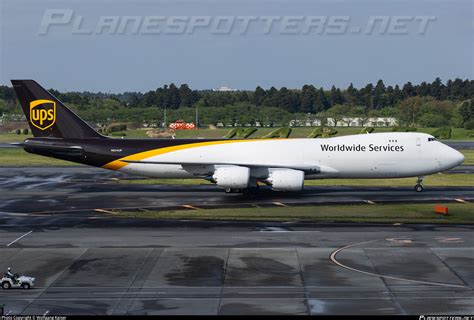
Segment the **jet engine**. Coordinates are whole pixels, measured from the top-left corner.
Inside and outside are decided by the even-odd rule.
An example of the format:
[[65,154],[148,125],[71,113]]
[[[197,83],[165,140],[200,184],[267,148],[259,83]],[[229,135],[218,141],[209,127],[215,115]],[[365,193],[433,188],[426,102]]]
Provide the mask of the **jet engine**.
[[268,177],[264,182],[273,187],[271,188],[278,191],[299,191],[303,189],[304,181],[304,172],[299,170],[289,169],[284,169],[280,170],[276,170],[271,172]]
[[233,166],[231,167],[225,167],[217,168],[212,176],[212,180],[220,187],[225,188],[240,189],[247,188],[249,184],[250,174],[250,169],[246,167]]

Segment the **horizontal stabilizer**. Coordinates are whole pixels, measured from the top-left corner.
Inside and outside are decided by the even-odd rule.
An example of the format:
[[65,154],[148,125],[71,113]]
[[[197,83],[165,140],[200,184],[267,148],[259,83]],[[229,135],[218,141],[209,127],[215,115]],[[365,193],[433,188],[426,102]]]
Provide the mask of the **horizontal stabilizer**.
[[22,145],[23,148],[28,151],[33,150],[41,152],[42,151],[49,152],[55,154],[61,153],[62,154],[67,154],[73,156],[79,156],[83,154],[83,148],[80,146],[73,146],[53,144],[36,143],[26,140]]

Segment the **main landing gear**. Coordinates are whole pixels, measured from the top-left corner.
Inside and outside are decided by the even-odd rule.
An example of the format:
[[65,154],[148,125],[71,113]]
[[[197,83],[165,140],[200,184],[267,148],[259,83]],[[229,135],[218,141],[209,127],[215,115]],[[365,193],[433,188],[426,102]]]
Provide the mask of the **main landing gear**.
[[228,193],[233,193],[252,194],[257,193],[259,189],[259,187],[257,179],[253,179],[253,178],[249,181],[249,185],[245,188],[233,188],[229,187],[225,188],[225,192]]
[[255,187],[251,187],[253,188],[225,188],[225,192],[228,193],[233,193],[250,194],[254,194],[258,193],[259,189]]
[[422,183],[424,178],[422,175],[420,178],[419,176],[416,184],[414,188],[416,192],[422,192],[424,188],[423,189],[423,185]]
[[246,189],[234,188],[225,188],[225,192],[228,193],[241,193]]
[[228,193],[233,193],[250,194],[256,194],[259,192],[259,188],[257,184],[255,186],[244,188],[225,188],[225,192]]

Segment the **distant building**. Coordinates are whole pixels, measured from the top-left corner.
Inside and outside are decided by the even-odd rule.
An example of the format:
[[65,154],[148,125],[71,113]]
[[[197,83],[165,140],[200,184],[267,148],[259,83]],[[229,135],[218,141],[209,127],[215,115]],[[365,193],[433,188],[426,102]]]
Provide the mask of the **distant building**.
[[237,91],[239,90],[235,89],[225,86],[221,86],[221,87],[215,89],[211,89],[214,91],[223,92],[232,92]]
[[151,122],[145,121],[142,122],[142,127],[147,128],[156,128],[158,127],[157,122],[158,124],[158,120],[154,120],[156,121],[149,121]]
[[23,114],[2,114],[0,117],[0,124],[11,122],[19,122],[26,121],[26,116]]
[[[336,127],[389,127],[398,126],[398,119],[393,117],[373,117],[369,118],[353,117],[344,117],[337,119],[331,118],[327,118],[326,125]],[[321,119],[315,119],[299,120],[295,119],[290,121],[289,126],[321,126]]]

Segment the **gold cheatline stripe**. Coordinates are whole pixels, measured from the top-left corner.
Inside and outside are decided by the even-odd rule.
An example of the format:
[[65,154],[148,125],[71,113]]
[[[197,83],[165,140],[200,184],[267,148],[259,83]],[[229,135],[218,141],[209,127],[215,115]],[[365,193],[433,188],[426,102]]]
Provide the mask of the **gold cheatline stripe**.
[[[227,140],[213,141],[193,143],[174,146],[161,148],[138,153],[110,162],[101,167],[113,170],[117,170],[129,164],[129,163],[123,161],[140,161],[146,158],[175,151],[193,148],[198,147],[239,142],[246,142],[266,140],[268,139],[255,139],[253,140]],[[272,140],[277,140],[275,139],[269,139]]]

